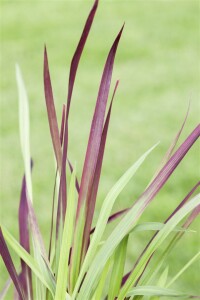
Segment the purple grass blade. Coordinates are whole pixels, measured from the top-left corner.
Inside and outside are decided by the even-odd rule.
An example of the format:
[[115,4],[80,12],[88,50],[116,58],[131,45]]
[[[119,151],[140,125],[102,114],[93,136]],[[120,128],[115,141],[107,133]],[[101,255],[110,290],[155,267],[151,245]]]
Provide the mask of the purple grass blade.
[[77,218],[78,218],[80,211],[81,206],[85,203],[86,199],[89,195],[90,191],[92,187],[93,179],[99,152],[100,145],[102,132],[106,107],[110,86],[113,68],[115,56],[120,38],[123,30],[123,26],[116,38],[112,46],[107,58],[102,77],[99,89],[95,110],[93,117],[87,149],[85,159],[81,181],[80,190],[78,201],[77,212]]
[[94,213],[97,195],[100,177],[102,166],[104,154],[107,135],[112,107],[113,102],[115,95],[119,82],[120,81],[117,81],[115,86],[110,105],[107,115],[102,134],[101,139],[98,157],[94,176],[93,181],[92,188],[91,188],[89,197],[87,198],[86,209],[86,220],[83,237],[83,244],[82,255],[84,256],[85,253],[89,244],[89,240],[91,227]]
[[0,253],[1,255],[7,270],[13,282],[21,300],[25,300],[26,298],[25,299],[23,288],[21,284],[11,257],[7,246],[2,232],[1,227],[0,228]]
[[[182,201],[172,213],[164,222],[165,225],[175,214],[176,214],[178,210],[180,210],[183,206],[190,198],[200,185],[200,182],[198,182],[186,196]],[[126,274],[123,278],[122,282],[122,286],[124,284],[132,272],[136,267],[144,254],[154,239],[158,233],[158,230],[152,237],[136,261],[131,271]],[[136,283],[137,285],[141,278],[153,255],[152,255],[146,264],[142,273],[138,279]],[[198,211],[198,206],[197,206],[194,211]],[[182,233],[178,233],[178,234],[182,234],[185,232],[180,232]],[[185,228],[186,228],[184,225],[182,226]],[[194,219],[192,216],[192,220]],[[187,219],[190,220],[190,218]]]
[[[30,241],[29,228],[28,221],[29,223],[28,216],[28,212],[29,214],[27,199],[26,186],[26,182],[25,175],[23,178],[21,192],[19,209],[18,213],[19,223],[19,238],[21,246],[29,253],[30,253]],[[21,258],[21,265],[22,271],[20,275],[20,279],[25,295],[27,299],[29,294],[30,294],[32,300],[33,296],[32,283],[32,275],[31,270]],[[31,169],[33,165],[32,161],[31,160]]]
[[48,63],[48,59],[46,47],[45,46],[44,55],[44,87],[46,104],[48,116],[48,118],[50,130],[53,146],[56,159],[59,171],[60,172],[61,172],[62,158],[62,151],[60,141],[58,125],[57,121],[56,110],[55,110],[53,94],[50,76]]
[[79,63],[85,44],[92,25],[93,21],[98,5],[98,0],[95,0],[92,8],[86,21],[82,34],[75,52],[71,62],[70,71],[68,88],[67,105],[67,113],[66,115],[68,120],[68,118],[72,94],[75,81],[75,79]]
[[146,198],[145,202],[145,206],[147,206],[154,197],[160,190],[167,181],[168,179],[175,170],[179,164],[193,145],[199,137],[200,135],[200,125],[198,125],[186,139],[173,155],[169,160],[164,166],[153,181],[147,188],[143,194],[139,197],[138,202],[141,198],[145,197]]
[[[94,4],[91,10],[87,19],[80,39],[72,60],[70,68],[69,82],[68,86],[67,105],[65,121],[64,138],[63,152],[62,165],[61,178],[60,182],[60,186],[61,192],[60,190],[59,194],[62,200],[62,204],[63,220],[65,216],[67,198],[66,181],[66,166],[68,147],[68,119],[73,89],[76,75],[79,63],[85,44],[92,25],[93,21],[97,8],[98,4],[98,0],[95,0]],[[58,215],[59,217],[59,212]]]

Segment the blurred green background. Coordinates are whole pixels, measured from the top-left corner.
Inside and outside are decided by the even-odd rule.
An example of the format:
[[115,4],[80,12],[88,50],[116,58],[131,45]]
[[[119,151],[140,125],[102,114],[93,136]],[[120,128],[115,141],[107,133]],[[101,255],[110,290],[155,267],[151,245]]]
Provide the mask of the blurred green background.
[[[137,174],[118,199],[115,210],[126,207],[133,203],[148,183],[184,119],[190,98],[191,110],[184,132],[181,138],[183,140],[197,124],[200,111],[199,106],[199,1],[192,0],[152,1],[106,1],[101,0],[92,30],[82,57],[76,80],[70,116],[70,134],[69,151],[71,162],[77,161],[79,179],[81,173],[93,111],[104,63],[111,44],[125,20],[126,24],[120,43],[116,59],[112,83],[112,89],[116,80],[121,79],[113,108],[98,198],[98,209],[106,194],[122,173],[144,152],[159,140],[161,143],[148,159]],[[31,151],[34,162],[33,181],[34,205],[46,245],[48,244],[54,174],[54,160],[45,106],[42,75],[44,42],[47,46],[53,87],[58,117],[61,120],[62,104],[66,101],[68,77],[70,62],[92,3],[92,1],[61,1],[1,1],[1,138],[0,142],[1,174],[1,222],[18,238],[17,218],[23,165],[19,139],[18,120],[18,97],[15,76],[15,62],[19,63],[23,74],[30,102],[31,142]],[[197,182],[199,173],[198,167],[199,159],[198,155],[199,145],[196,143],[166,185],[146,211],[142,219],[146,221],[163,221]],[[191,226],[199,232],[186,235],[168,260],[171,277],[200,249],[199,219]],[[195,264],[181,278],[176,287],[184,291],[200,294],[199,281],[199,265]],[[127,268],[134,263],[137,256],[149,239],[150,235],[142,234],[130,238]],[[8,276],[1,260],[0,281],[0,290]],[[19,267],[19,259],[15,265]]]

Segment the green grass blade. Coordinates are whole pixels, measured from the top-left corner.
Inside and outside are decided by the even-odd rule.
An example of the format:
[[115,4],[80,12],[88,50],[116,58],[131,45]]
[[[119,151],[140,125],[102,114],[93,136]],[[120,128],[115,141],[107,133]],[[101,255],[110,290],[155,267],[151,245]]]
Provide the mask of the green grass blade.
[[[84,261],[74,291],[72,299],[75,299],[76,294],[82,281],[84,275],[87,270],[88,266],[90,265],[98,247],[100,241],[102,237],[110,214],[115,201],[120,193],[133,176],[149,154],[157,145],[157,144],[151,148],[140,157],[132,167],[128,169],[125,173],[114,186],[108,194],[103,203],[94,233]],[[115,249],[121,241],[131,228],[130,225],[128,228],[126,225],[123,228],[123,232],[120,236],[117,231],[117,236],[116,243],[112,243],[109,241],[102,246],[106,248],[107,246],[108,250],[103,260],[106,258],[106,260],[111,256]],[[100,267],[99,262],[97,267],[98,268],[94,267],[95,271],[93,272],[100,272],[100,268],[104,269],[102,263]],[[89,289],[83,284],[81,291],[89,292]],[[82,299],[88,297],[82,295]],[[129,216],[132,210],[128,212]],[[93,276],[91,270],[91,278]],[[137,205],[135,205],[134,212]],[[95,279],[93,278],[90,283]],[[121,231],[121,228],[118,229]],[[96,260],[95,263],[96,265]]]
[[139,295],[144,296],[156,296],[163,297],[161,296],[174,297],[186,298],[189,297],[185,294],[178,292],[174,290],[163,288],[155,286],[140,286],[132,289],[128,292],[127,297],[130,297]]
[[127,235],[121,242],[115,251],[114,257],[114,261],[111,275],[110,280],[108,296],[108,300],[114,300],[117,296],[119,292],[123,275],[127,251],[128,239],[129,235]]
[[[85,217],[84,210],[82,207],[80,210],[79,216],[76,222],[74,237],[72,246],[73,248],[71,256],[70,265],[70,280],[69,287],[70,293],[71,295],[73,291],[77,281],[77,279],[79,275],[80,263],[82,246],[83,232],[85,221]],[[73,255],[74,252],[77,255]]]
[[74,227],[75,209],[75,170],[72,174],[70,183],[68,201],[67,210],[65,218],[62,240],[59,263],[57,279],[55,298],[55,300],[65,300],[66,298],[66,292],[68,279],[68,275],[69,269],[68,265],[70,249],[72,243],[72,239]]
[[101,300],[102,298],[103,289],[107,278],[110,267],[112,262],[112,259],[113,258],[109,259],[104,268],[101,275],[101,279],[100,280],[93,296],[92,300]]
[[51,280],[47,280],[38,264],[34,258],[22,247],[8,231],[2,226],[1,225],[3,234],[7,242],[10,246],[17,254],[31,269],[38,278],[50,291],[53,296],[54,294],[55,286],[55,282],[54,282],[52,277]]
[[[163,227],[164,229],[165,224],[164,223],[156,222],[145,222],[137,225],[130,231],[130,233],[134,232],[147,231],[160,231]],[[189,232],[187,233],[195,232],[194,230],[190,230],[182,227],[176,226],[173,231],[174,232]]]
[[29,132],[30,128],[29,119],[29,107],[27,94],[24,83],[19,66],[17,64],[16,67],[16,77],[18,89],[19,99],[19,117],[20,135],[21,147],[23,156],[25,171],[26,182],[27,186],[28,198],[32,201],[33,197],[32,196],[32,191],[31,170],[31,162],[30,149]]

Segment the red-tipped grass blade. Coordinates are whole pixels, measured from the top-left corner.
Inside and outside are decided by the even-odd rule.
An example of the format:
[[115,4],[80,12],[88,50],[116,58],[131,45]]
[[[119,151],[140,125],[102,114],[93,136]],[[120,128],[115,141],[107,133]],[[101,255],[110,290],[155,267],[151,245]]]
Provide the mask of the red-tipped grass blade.
[[77,71],[80,59],[87,39],[91,28],[98,4],[98,0],[95,0],[94,4],[91,10],[87,19],[80,39],[71,62],[69,80],[68,87],[67,104],[65,120],[64,138],[63,151],[62,167],[61,178],[61,184],[60,182],[62,193],[62,202],[63,218],[65,215],[67,198],[66,183],[66,166],[68,147],[68,119],[71,101],[74,84]]
[[78,219],[79,212],[81,207],[88,197],[90,193],[92,186],[94,175],[98,157],[103,127],[106,107],[110,86],[113,68],[115,56],[120,38],[123,30],[123,26],[116,38],[112,46],[107,58],[102,76],[100,85],[95,109],[91,126],[88,144],[83,169],[80,187],[80,191],[78,200],[77,215]]
[[[85,158],[80,185],[80,189],[76,213],[76,221],[75,232],[73,240],[70,265],[71,265],[70,269],[71,287],[72,290],[78,275],[81,263],[81,259],[82,255],[81,251],[83,248],[83,235],[85,223],[86,213],[86,206],[87,200],[90,195],[92,187],[96,166],[98,158],[102,134],[104,122],[106,108],[110,87],[114,61],[119,41],[123,30],[124,25],[119,32],[109,52],[104,68],[101,80],[96,103],[95,110],[93,116],[89,137]],[[77,239],[79,241],[77,244]],[[82,247],[79,246],[82,244]]]
[[49,70],[47,51],[46,47],[45,46],[44,55],[44,87],[46,104],[48,116],[49,125],[50,129],[53,146],[59,172],[61,173],[62,159],[62,152],[60,140],[58,125],[56,113],[52,88]]
[[107,135],[109,124],[112,107],[113,102],[118,85],[119,81],[117,81],[115,86],[110,105],[107,115],[102,134],[101,139],[98,157],[95,171],[93,181],[92,188],[91,188],[89,197],[86,199],[88,200],[86,204],[86,221],[84,230],[82,255],[85,255],[84,254],[89,243],[89,239],[91,228],[94,213],[99,183],[102,166],[103,158],[104,154]]

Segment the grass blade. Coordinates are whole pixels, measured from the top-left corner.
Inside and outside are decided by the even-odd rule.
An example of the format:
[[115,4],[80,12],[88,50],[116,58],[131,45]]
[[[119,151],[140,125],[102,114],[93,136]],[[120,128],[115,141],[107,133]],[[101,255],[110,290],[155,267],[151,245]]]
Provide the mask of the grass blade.
[[140,287],[135,287],[131,290],[128,292],[127,297],[138,296],[136,295],[147,296],[155,296],[164,297],[162,296],[169,297],[178,297],[183,299],[184,298],[188,298],[188,295],[182,293],[177,291],[164,288],[163,288],[156,286],[138,286]]
[[[191,133],[178,149],[166,163],[151,183],[147,188],[143,194],[139,197],[138,202],[142,196],[149,193],[154,190],[154,192],[151,197],[150,201],[159,191],[171,175],[175,170],[184,157],[199,137],[200,135],[200,125],[197,125],[197,126]],[[121,216],[131,209],[131,206],[130,208],[124,209],[110,216],[109,221],[112,221]],[[157,188],[155,188],[156,186],[157,184]]]
[[115,86],[110,105],[107,115],[102,134],[99,151],[96,167],[96,170],[95,170],[93,182],[88,199],[88,203],[86,209],[86,221],[84,229],[83,240],[83,245],[82,254],[83,258],[86,251],[87,245],[89,245],[89,242],[91,227],[92,222],[95,208],[96,200],[98,189],[101,172],[102,165],[105,147],[107,135],[109,124],[112,106],[114,98],[118,85],[119,81],[117,81]]
[[108,55],[103,72],[98,94],[96,105],[91,126],[89,139],[87,148],[83,170],[81,181],[79,198],[78,201],[77,216],[78,218],[80,208],[87,198],[89,194],[92,184],[95,170],[98,157],[101,139],[103,127],[105,112],[108,96],[112,74],[115,56],[120,38],[122,33],[123,27],[122,27],[115,40]]
[[44,75],[43,73],[44,79],[44,87],[46,104],[48,116],[48,118],[50,130],[52,141],[53,146],[56,159],[59,172],[61,173],[62,159],[62,152],[60,140],[58,124],[57,119],[56,112],[54,104],[54,100],[51,82],[49,70],[47,51],[46,47],[45,46],[44,53]]
[[102,299],[102,295],[104,287],[104,285],[105,285],[109,270],[111,266],[112,261],[112,257],[106,264],[102,272],[101,278],[97,287],[93,296],[92,300],[100,300]]
[[23,300],[25,300],[25,296],[24,293],[23,288],[20,281],[15,268],[11,257],[7,246],[4,237],[4,232],[3,234],[2,229],[0,226],[0,253],[1,255],[8,272],[13,282],[18,293],[20,298]]
[[[85,213],[89,204],[88,202],[88,198],[90,194],[93,182],[99,151],[104,121],[106,107],[110,86],[115,56],[120,38],[122,33],[123,27],[122,27],[115,40],[111,48],[107,58],[102,76],[98,94],[95,109],[91,126],[89,138],[83,169],[80,187],[80,191],[78,201],[76,216],[76,222],[80,218],[80,223],[85,223]],[[74,280],[76,281],[76,277],[79,272],[81,261],[81,249],[76,247],[77,251],[75,253],[75,247],[72,248],[71,263],[72,271]],[[88,247],[84,245],[82,246],[83,236],[84,224],[83,226],[83,230],[79,224],[79,231],[75,228],[74,240],[73,245],[77,242],[80,246],[85,248]],[[72,270],[74,269],[73,265],[76,265],[76,270]]]
[[150,149],[145,153],[128,169],[113,187],[108,194],[105,199],[102,206],[93,236],[84,261],[79,275],[73,295],[74,299],[82,281],[84,275],[88,268],[90,264],[94,264],[92,262],[93,259],[106,227],[107,221],[115,201],[123,189],[134,175],[146,158],[155,147],[154,145],[151,149]]
[[98,4],[98,0],[95,0],[92,8],[86,21],[82,34],[75,52],[71,62],[69,80],[68,88],[67,103],[65,121],[64,137],[63,150],[62,168],[61,175],[61,185],[60,183],[62,190],[62,201],[63,217],[65,216],[67,196],[66,187],[66,166],[68,147],[68,119],[71,101],[74,84],[77,71],[80,59],[86,42],[91,28]]
[[[28,252],[30,253],[30,238],[29,234],[28,213],[28,207],[26,191],[26,182],[25,175],[22,182],[22,184],[19,209],[18,213],[19,223],[19,237],[21,246]],[[21,266],[22,270],[20,275],[20,279],[24,290],[25,296],[28,299],[33,298],[32,284],[32,280],[31,269],[27,266],[23,260],[21,260]]]
[[108,300],[114,300],[116,299],[120,289],[121,285],[122,278],[123,276],[125,263],[127,251],[128,239],[129,235],[127,235],[121,242],[115,251],[114,258],[113,266],[111,275],[110,280],[108,298]]
[[23,157],[25,170],[25,174],[27,186],[27,189],[28,197],[32,203],[33,198],[32,193],[31,169],[30,162],[31,161],[30,150],[29,130],[30,126],[29,121],[29,110],[28,99],[23,79],[21,73],[21,71],[18,65],[16,65],[16,77],[18,89],[19,97],[19,116],[20,134],[21,146]]
[[59,265],[57,279],[56,291],[55,296],[55,300],[65,300],[66,296],[66,292],[68,279],[68,274],[69,270],[68,266],[70,251],[71,246],[74,227],[75,213],[75,170],[72,174],[70,183],[68,201],[68,207],[65,218],[62,240],[60,255]]

